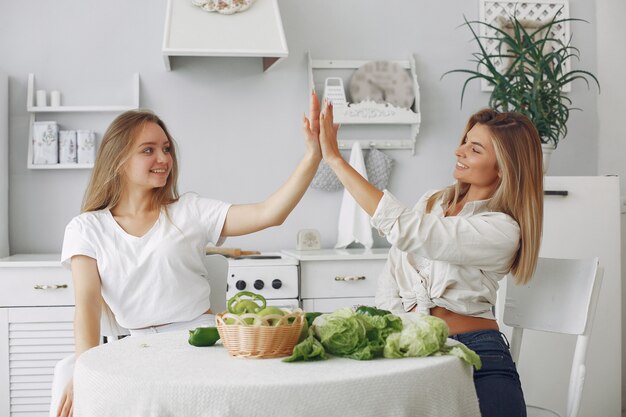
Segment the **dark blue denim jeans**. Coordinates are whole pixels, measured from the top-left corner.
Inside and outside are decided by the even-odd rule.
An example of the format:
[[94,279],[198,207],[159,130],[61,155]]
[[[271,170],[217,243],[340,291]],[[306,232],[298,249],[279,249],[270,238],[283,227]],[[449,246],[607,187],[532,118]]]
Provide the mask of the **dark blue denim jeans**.
[[481,369],[474,372],[474,381],[479,401],[479,405],[482,417],[526,417],[526,408],[518,373],[510,354],[508,342],[503,334],[495,330],[481,330],[479,331],[471,332],[454,335],[450,337],[461,342],[474,351],[480,356],[482,363]]

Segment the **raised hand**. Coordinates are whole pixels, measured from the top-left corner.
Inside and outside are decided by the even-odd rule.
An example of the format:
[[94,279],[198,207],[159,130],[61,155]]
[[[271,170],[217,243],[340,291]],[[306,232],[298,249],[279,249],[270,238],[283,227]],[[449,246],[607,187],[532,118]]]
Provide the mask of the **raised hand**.
[[329,164],[339,159],[342,159],[337,142],[337,132],[339,128],[339,124],[334,124],[333,117],[333,107],[331,102],[325,102],[323,110],[320,114],[319,123],[320,128],[319,139],[322,155],[325,161]]
[[322,154],[321,153],[319,141],[320,125],[319,121],[320,113],[320,106],[318,98],[314,90],[311,92],[310,103],[310,112],[309,117],[303,114],[303,128],[305,136],[305,140],[308,151],[321,159]]

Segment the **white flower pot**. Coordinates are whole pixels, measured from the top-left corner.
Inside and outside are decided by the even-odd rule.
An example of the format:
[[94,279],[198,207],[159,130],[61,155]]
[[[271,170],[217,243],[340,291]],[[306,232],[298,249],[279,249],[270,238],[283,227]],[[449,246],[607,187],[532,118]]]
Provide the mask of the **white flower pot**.
[[544,176],[547,172],[549,167],[550,160],[552,153],[556,148],[553,144],[548,144],[542,143],[543,163],[543,170]]

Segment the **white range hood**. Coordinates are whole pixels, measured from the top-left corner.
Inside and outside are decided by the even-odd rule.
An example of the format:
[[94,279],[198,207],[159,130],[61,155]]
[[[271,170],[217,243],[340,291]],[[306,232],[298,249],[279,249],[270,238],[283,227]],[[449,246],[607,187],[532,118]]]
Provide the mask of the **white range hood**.
[[228,15],[205,11],[192,4],[191,0],[168,0],[162,50],[166,69],[171,71],[171,56],[223,57],[261,57],[263,62],[263,69],[267,70],[283,58],[288,57],[288,50],[277,0],[256,0],[248,10]]

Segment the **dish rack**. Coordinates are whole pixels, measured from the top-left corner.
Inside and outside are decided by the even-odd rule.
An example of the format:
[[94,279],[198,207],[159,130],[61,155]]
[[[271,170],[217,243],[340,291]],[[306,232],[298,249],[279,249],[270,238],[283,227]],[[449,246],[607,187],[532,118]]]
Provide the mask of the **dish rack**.
[[[304,316],[301,308],[292,311],[284,310],[287,314],[282,316],[274,315],[260,316],[252,313],[237,315],[226,312],[216,314],[217,327],[223,344],[231,356],[250,358],[273,358],[291,355],[294,347],[297,343],[304,323]],[[225,324],[228,319],[234,320],[235,324]]]

